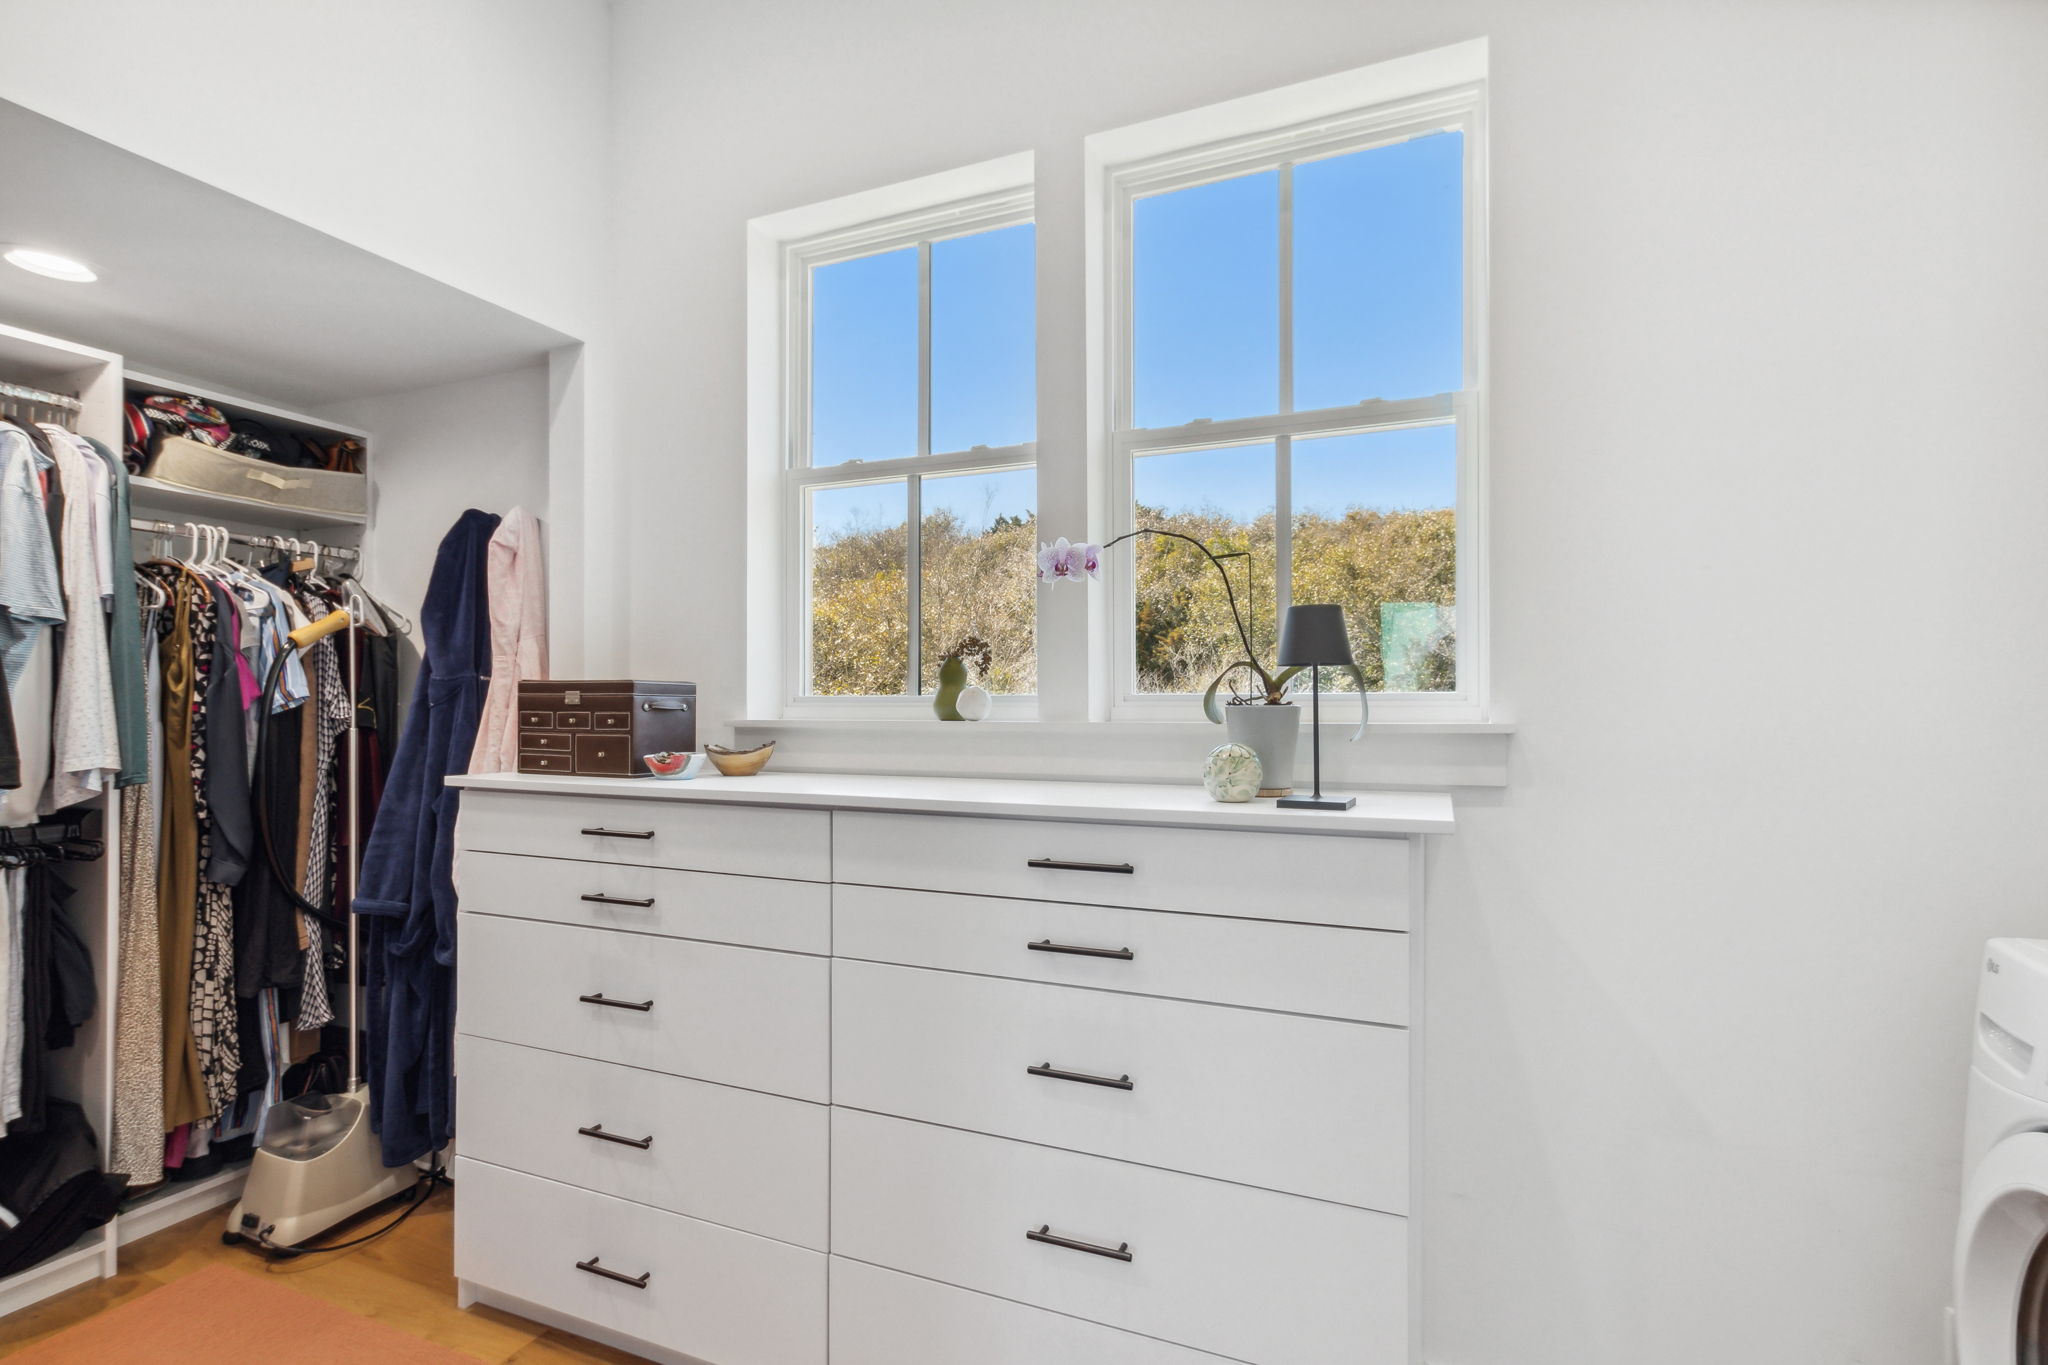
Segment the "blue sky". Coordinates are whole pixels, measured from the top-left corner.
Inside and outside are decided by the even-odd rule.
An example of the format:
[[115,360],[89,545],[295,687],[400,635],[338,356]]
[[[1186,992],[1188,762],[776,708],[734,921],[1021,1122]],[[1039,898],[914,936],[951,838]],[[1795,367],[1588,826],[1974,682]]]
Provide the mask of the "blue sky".
[[[1450,132],[1298,165],[1293,172],[1295,409],[1449,392],[1462,386],[1462,134]],[[1134,207],[1135,419],[1147,427],[1264,414],[1279,410],[1279,172],[1267,171],[1141,199]],[[1034,228],[1023,225],[932,244],[931,446],[941,452],[1030,441],[1035,430]],[[918,453],[918,251],[913,247],[818,267],[813,273],[813,461],[818,464],[901,458]],[[1346,507],[1441,507],[1454,502],[1453,432],[1443,426],[1297,441],[1292,462],[1296,509],[1339,516]],[[1268,445],[1143,457],[1136,482],[1141,501],[1170,508],[1214,507],[1247,518],[1273,505],[1273,454]],[[927,480],[925,506],[952,508],[972,527],[1035,507],[1035,486],[1029,473]],[[818,493],[812,516],[820,537],[904,519],[903,489],[897,484]]]

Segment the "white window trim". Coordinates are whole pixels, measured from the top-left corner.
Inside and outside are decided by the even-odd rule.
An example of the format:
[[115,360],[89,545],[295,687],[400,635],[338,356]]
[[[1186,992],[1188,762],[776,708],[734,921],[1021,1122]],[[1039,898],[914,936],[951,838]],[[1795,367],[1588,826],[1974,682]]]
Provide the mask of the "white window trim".
[[[810,613],[805,490],[951,473],[1029,467],[1036,462],[1036,443],[822,467],[809,465],[809,271],[816,265],[1032,221],[1032,158],[1026,153],[749,222],[748,705],[754,715],[857,718],[930,717],[931,697],[913,692],[885,697],[823,697],[806,694]],[[920,251],[920,390],[929,377],[929,247]],[[918,619],[917,509],[908,508],[907,610]],[[997,697],[997,714],[1013,720],[1036,715],[1036,697]],[[929,444],[928,406],[921,403],[919,449]]]
[[[1089,474],[1092,539],[1103,542],[1132,529],[1132,457],[1146,450],[1197,448],[1275,436],[1395,427],[1451,416],[1457,420],[1458,525],[1457,530],[1458,690],[1448,693],[1374,693],[1370,713],[1378,723],[1483,723],[1491,719],[1487,579],[1486,369],[1488,321],[1486,43],[1481,39],[1092,137],[1087,144],[1089,334]],[[1131,311],[1127,278],[1132,200],[1142,195],[1397,141],[1442,128],[1459,128],[1466,136],[1464,389],[1451,395],[1152,430],[1131,429]],[[1186,694],[1140,694],[1135,687],[1135,546],[1128,542],[1111,551],[1089,611],[1088,714],[1099,721],[1183,720],[1193,700]],[[1282,365],[1291,359],[1290,297],[1282,282]],[[1357,700],[1339,693],[1324,702],[1333,718],[1357,717]]]

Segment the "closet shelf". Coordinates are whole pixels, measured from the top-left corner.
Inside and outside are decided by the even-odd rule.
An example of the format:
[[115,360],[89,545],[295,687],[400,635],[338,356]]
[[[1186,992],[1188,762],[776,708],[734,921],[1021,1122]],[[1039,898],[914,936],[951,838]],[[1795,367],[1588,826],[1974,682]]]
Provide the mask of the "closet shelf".
[[101,1264],[105,1256],[106,1231],[104,1227],[89,1230],[70,1247],[12,1276],[0,1280],[0,1317],[10,1314],[63,1290],[101,1277]]
[[130,481],[132,505],[138,514],[149,513],[166,520],[210,518],[232,520],[289,530],[323,526],[364,526],[368,520],[367,514],[317,511],[291,508],[261,501],[191,489],[135,475]]
[[166,1182],[154,1189],[125,1200],[117,1217],[116,1243],[124,1246],[138,1239],[239,1198],[252,1164],[251,1158],[226,1165],[214,1175],[188,1182]]

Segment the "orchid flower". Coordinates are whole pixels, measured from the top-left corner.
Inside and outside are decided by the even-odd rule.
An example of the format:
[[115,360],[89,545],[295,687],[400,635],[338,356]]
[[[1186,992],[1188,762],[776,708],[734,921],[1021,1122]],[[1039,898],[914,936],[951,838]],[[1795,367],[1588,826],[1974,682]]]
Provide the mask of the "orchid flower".
[[[1220,724],[1225,720],[1219,691],[1234,675],[1248,671],[1255,679],[1255,696],[1270,705],[1286,704],[1287,685],[1303,670],[1299,667],[1269,670],[1259,662],[1229,575],[1220,559],[1202,541],[1181,532],[1143,526],[1100,545],[1087,542],[1071,543],[1063,536],[1050,545],[1041,543],[1038,553],[1038,580],[1079,580],[1098,577],[1101,553],[1105,549],[1140,536],[1159,536],[1183,541],[1195,547],[1218,572],[1245,657],[1229,664],[1209,685],[1202,697],[1203,710],[1211,721]],[[1366,731],[1367,684],[1363,674],[1355,665],[1343,665],[1341,670],[1349,674],[1357,688],[1361,704],[1360,722],[1353,739],[1362,738]]]
[[1051,545],[1041,544],[1037,556],[1039,581],[1049,578],[1055,582],[1096,577],[1099,569],[1100,547],[1089,543],[1072,544],[1062,536]]

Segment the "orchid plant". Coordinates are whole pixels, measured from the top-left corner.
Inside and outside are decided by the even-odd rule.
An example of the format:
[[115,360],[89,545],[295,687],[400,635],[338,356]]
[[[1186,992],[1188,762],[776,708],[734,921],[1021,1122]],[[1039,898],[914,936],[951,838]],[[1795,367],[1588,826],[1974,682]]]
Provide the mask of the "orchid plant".
[[[1244,656],[1226,666],[1208,685],[1202,699],[1203,710],[1210,721],[1220,724],[1225,720],[1219,693],[1227,682],[1233,688],[1229,705],[1290,705],[1287,694],[1291,682],[1305,670],[1301,665],[1271,670],[1261,663],[1252,643],[1229,576],[1219,557],[1198,539],[1180,532],[1153,528],[1139,528],[1102,544],[1070,543],[1064,536],[1049,545],[1041,543],[1037,558],[1039,581],[1055,583],[1098,579],[1101,557],[1108,548],[1140,536],[1159,536],[1181,540],[1196,547],[1215,568],[1221,578]],[[1356,664],[1335,666],[1353,679],[1361,701],[1360,723],[1353,739],[1364,737],[1366,723],[1366,681]],[[1252,686],[1241,692],[1233,679],[1248,674]]]

